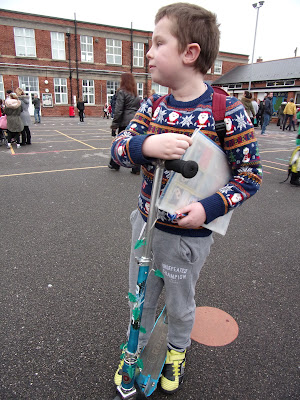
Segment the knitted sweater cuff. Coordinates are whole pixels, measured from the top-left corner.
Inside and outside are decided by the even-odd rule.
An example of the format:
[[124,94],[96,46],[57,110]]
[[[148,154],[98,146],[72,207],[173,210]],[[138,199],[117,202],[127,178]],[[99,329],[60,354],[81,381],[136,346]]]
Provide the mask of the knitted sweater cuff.
[[142,146],[144,142],[144,140],[148,138],[150,136],[148,135],[138,135],[132,137],[129,142],[129,157],[133,164],[150,164],[152,161],[152,159],[145,158],[143,155],[142,150]]
[[200,200],[200,202],[203,206],[205,210],[206,214],[206,219],[205,224],[207,224],[219,217],[222,216],[228,212],[228,207],[225,207],[224,201],[223,200],[219,194],[216,193],[204,199]]

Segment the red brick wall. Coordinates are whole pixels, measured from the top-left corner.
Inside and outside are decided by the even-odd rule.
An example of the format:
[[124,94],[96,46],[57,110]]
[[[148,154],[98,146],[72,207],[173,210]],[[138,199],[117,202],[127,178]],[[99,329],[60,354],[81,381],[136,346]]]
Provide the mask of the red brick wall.
[[[0,67],[0,73],[3,77],[5,91],[11,89],[15,90],[19,85],[18,77],[22,75],[31,76],[38,76],[39,82],[40,98],[47,88],[53,95],[54,108],[42,108],[42,115],[46,116],[51,115],[69,115],[69,108],[71,100],[71,91],[70,82],[68,38],[65,34],[65,46],[66,60],[52,60],[51,43],[51,34],[49,30],[41,29],[41,24],[53,24],[53,31],[66,33],[68,28],[70,32],[71,63],[72,75],[72,95],[77,95],[75,36],[75,28],[74,21],[50,17],[0,10],[0,17],[4,17],[6,21],[12,22],[12,26],[0,25],[1,46],[0,51],[0,63],[29,65],[19,70],[12,66],[8,67]],[[95,105],[85,107],[86,116],[97,116],[102,115],[107,96],[106,91],[106,84],[107,80],[119,81],[122,72],[130,72],[131,56],[130,29],[77,21],[77,48],[79,75],[79,96],[82,96],[82,79],[93,79],[95,91]],[[32,23],[35,29],[36,51],[37,57],[15,57],[14,35],[13,26],[28,27],[24,21]],[[119,33],[122,41],[122,66],[106,64],[106,38],[110,38],[112,32],[114,36]],[[68,98],[69,105],[55,105],[53,77],[67,78]],[[93,37],[94,55],[94,63],[81,63],[80,40],[80,34],[85,34]],[[146,56],[144,68],[133,68],[133,73],[139,73],[137,80],[144,83],[144,96],[150,93],[151,87],[151,79],[150,74],[146,80],[146,75],[140,75],[140,73],[146,74]],[[133,30],[134,41],[149,41],[151,46],[151,32]],[[240,63],[223,61],[223,73],[227,72]],[[243,60],[248,56],[230,54],[230,56],[238,61]],[[213,81],[221,76],[210,74],[204,78]],[[41,71],[28,66],[44,66]],[[229,54],[220,52],[220,58],[225,57]],[[62,67],[63,70],[53,70],[53,67]],[[111,71],[109,75],[105,74],[100,70]],[[97,36],[103,33],[105,33],[105,37]],[[7,75],[7,69],[12,70]],[[47,78],[49,84],[44,84]],[[88,72],[95,70],[94,74]]]

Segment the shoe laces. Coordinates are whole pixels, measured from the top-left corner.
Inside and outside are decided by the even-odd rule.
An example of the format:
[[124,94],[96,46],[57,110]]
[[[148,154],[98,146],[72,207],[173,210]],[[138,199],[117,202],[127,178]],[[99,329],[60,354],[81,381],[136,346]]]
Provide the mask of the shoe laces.
[[181,367],[185,360],[185,356],[186,352],[178,352],[174,350],[169,350],[167,356],[166,364],[172,364],[172,368],[174,372],[174,376],[179,376],[181,372]]

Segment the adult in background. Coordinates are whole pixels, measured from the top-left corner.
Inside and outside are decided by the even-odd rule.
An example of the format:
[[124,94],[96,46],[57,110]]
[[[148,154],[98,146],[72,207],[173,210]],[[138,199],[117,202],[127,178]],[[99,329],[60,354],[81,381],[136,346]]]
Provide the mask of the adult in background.
[[283,112],[284,114],[284,119],[283,126],[282,130],[284,131],[285,129],[286,123],[289,118],[289,124],[288,126],[290,132],[293,124],[293,126],[294,131],[296,130],[295,128],[295,124],[293,120],[293,119],[296,115],[296,105],[294,104],[294,100],[292,97],[286,105]]
[[110,104],[112,109],[111,116],[113,119],[115,107],[116,101],[116,93],[114,93],[111,99]]
[[256,115],[256,114],[253,107],[252,102],[252,95],[249,91],[245,91],[244,93],[244,97],[241,100],[242,104],[243,104],[248,115],[252,122],[253,124],[254,119],[254,115]]
[[8,143],[7,147],[10,148],[11,146],[11,142],[13,138],[16,140],[18,149],[20,146],[20,134],[23,130],[24,126],[21,117],[22,107],[21,102],[16,94],[17,93],[11,93],[5,101],[5,105],[4,112],[7,116],[7,123]]
[[279,108],[277,113],[278,115],[278,119],[279,123],[276,125],[280,126],[280,130],[281,129],[283,128],[284,116],[284,110],[287,103],[285,100],[281,103],[281,104]]
[[35,124],[41,122],[40,113],[40,99],[36,93],[32,102],[34,106],[34,112]]
[[252,101],[252,105],[255,113],[253,116],[253,120],[252,122],[255,127],[259,126],[258,125],[257,117],[258,111],[258,103],[256,98],[255,97]]
[[[137,95],[137,87],[135,79],[131,72],[121,74],[121,81],[120,88],[117,93],[116,103],[114,113],[114,117],[112,122],[111,129],[114,130],[118,129],[118,133],[119,133],[126,129],[127,126],[132,119],[139,108],[141,103],[141,99]],[[120,166],[111,159],[108,166],[110,169],[119,170]],[[140,166],[133,167],[131,172],[134,174],[140,174]]]
[[262,100],[258,100],[258,107],[257,120],[258,126],[259,124],[262,129],[263,122],[264,106],[264,102],[266,97]]
[[31,143],[31,134],[29,126],[31,125],[31,118],[28,110],[30,102],[29,98],[21,88],[16,88],[16,93],[18,97],[21,102],[22,108],[21,117],[24,127],[24,128],[21,133],[22,139],[21,146],[28,144],[29,146]]
[[271,92],[267,94],[267,97],[264,102],[264,112],[263,116],[264,120],[263,122],[261,134],[265,134],[266,128],[269,124],[271,117],[273,113],[273,93]]
[[78,113],[79,113],[80,122],[84,122],[84,113],[85,107],[84,102],[82,98],[79,98],[77,104]]

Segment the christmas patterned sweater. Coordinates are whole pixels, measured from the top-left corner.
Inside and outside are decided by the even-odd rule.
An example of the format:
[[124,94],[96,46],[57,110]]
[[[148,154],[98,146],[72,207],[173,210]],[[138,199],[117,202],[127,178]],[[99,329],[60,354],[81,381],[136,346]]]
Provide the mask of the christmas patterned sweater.
[[[142,145],[148,135],[159,134],[170,132],[191,136],[196,128],[200,128],[203,133],[220,146],[218,135],[215,131],[214,126],[215,122],[212,113],[212,103],[213,89],[208,85],[207,90],[201,97],[189,102],[179,102],[171,95],[165,97],[153,113],[152,107],[154,102],[160,96],[154,95],[144,102],[126,129],[118,135],[112,144],[111,154],[114,160],[119,164],[125,167],[131,167],[137,164],[142,164],[143,180],[138,202],[138,207],[143,219],[147,220],[153,179],[154,169],[150,159],[145,158],[142,153]],[[226,134],[224,145],[224,150],[232,171],[232,177],[228,183],[216,193],[204,199],[200,200],[205,210],[207,218],[205,222],[208,224],[216,218],[239,206],[247,199],[256,193],[260,186],[262,177],[262,171],[257,143],[254,133],[254,129],[250,119],[240,101],[233,97],[227,96],[226,101],[226,110],[225,114]],[[189,236],[210,236],[211,231],[203,227],[196,229],[188,229],[180,227],[169,219],[165,212],[160,211],[156,224],[157,228],[171,233]],[[161,189],[163,189],[170,175],[169,171],[165,170]]]

